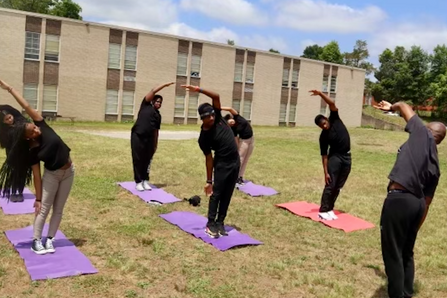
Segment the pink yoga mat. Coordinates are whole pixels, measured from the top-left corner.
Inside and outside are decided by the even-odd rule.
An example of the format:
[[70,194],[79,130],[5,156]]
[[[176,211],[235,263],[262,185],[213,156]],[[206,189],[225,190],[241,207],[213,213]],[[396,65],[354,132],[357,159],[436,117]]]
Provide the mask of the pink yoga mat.
[[275,205],[278,207],[286,209],[295,214],[304,217],[312,219],[313,221],[320,222],[330,227],[348,232],[373,228],[374,226],[373,224],[351,215],[346,213],[342,213],[338,211],[334,211],[338,218],[337,220],[328,221],[320,219],[318,215],[319,209],[319,205],[302,201],[300,202],[294,202]]
[[23,193],[24,201],[22,202],[16,202],[8,201],[7,198],[0,196],[0,206],[5,214],[9,215],[30,214],[35,212],[34,205],[35,200],[35,196],[29,189],[25,188]]

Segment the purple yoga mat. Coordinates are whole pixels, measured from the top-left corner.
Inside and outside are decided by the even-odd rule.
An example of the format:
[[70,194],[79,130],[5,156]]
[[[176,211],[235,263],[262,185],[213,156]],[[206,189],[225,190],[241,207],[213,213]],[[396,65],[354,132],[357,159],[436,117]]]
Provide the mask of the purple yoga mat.
[[4,214],[10,215],[27,214],[34,213],[35,211],[34,207],[33,207],[35,200],[35,196],[29,189],[25,188],[23,193],[24,201],[22,202],[15,202],[9,201],[8,203],[8,199],[3,197],[2,195],[0,198],[0,205],[3,210]]
[[254,197],[263,196],[272,196],[278,194],[278,192],[272,188],[254,184],[253,182],[249,181],[244,181],[244,185],[237,187],[239,190],[249,195]]
[[173,203],[181,201],[181,200],[177,198],[173,195],[167,192],[162,189],[156,187],[151,184],[152,190],[140,192],[135,189],[136,183],[134,182],[121,182],[117,184],[129,191],[134,195],[138,196],[144,201],[148,203],[152,203],[154,202],[158,203],[163,204]]
[[[29,273],[32,280],[52,279],[85,274],[93,274],[98,272],[93,266],[87,257],[80,252],[71,241],[68,240],[62,232],[57,231],[55,238],[54,245],[56,252],[51,254],[38,255],[31,251],[31,247],[33,235],[33,226],[28,227],[16,230],[10,230],[5,232],[8,239],[13,245],[25,263],[26,268]],[[46,235],[48,230],[48,225],[45,224],[43,234]],[[46,240],[44,237],[43,242]]]
[[205,232],[205,227],[207,222],[207,218],[191,212],[185,212],[175,211],[167,214],[158,215],[172,224],[176,225],[184,231],[191,234],[196,237],[201,239],[205,242],[212,245],[219,250],[224,251],[237,246],[254,245],[261,245],[263,243],[237,231],[237,230],[229,226],[225,226],[226,231],[228,232],[228,236],[224,236],[214,239],[208,236]]

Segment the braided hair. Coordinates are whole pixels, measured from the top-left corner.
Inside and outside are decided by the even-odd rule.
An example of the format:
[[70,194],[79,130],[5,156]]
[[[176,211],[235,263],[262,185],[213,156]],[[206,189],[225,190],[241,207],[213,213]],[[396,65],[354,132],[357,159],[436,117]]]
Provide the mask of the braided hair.
[[10,141],[10,131],[11,125],[4,123],[6,116],[10,115],[12,116],[14,120],[12,125],[23,122],[27,121],[25,117],[16,109],[9,105],[1,105],[0,108],[0,147],[2,148],[6,148],[8,155],[8,152],[11,146]]

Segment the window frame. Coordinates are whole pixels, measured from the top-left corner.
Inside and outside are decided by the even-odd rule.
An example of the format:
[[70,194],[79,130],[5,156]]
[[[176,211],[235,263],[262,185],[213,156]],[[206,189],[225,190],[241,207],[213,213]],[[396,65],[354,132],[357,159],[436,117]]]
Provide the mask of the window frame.
[[[201,78],[202,62],[202,56],[198,55],[192,55],[191,58],[191,62],[190,77],[193,78]],[[195,57],[199,59],[198,67],[198,71],[194,71],[193,66],[193,60]],[[197,75],[193,75],[193,73],[197,73]]]
[[[135,91],[133,91],[123,90],[122,94],[121,111],[121,115],[132,116],[136,115],[135,114]],[[124,101],[126,93],[131,93],[132,95],[132,113],[125,113],[124,110],[124,106],[130,106],[129,104],[125,104],[125,101]]]
[[[25,46],[24,59],[27,60],[36,61],[40,61],[41,53],[42,52],[41,45],[41,33],[33,32],[29,31],[25,31]],[[27,45],[28,34],[32,34],[32,35],[36,34],[38,37],[38,51],[37,58],[31,58],[26,56],[29,55],[31,55],[29,54],[27,54],[27,50],[31,49],[32,50],[37,50],[34,48],[28,48]],[[32,55],[36,55],[37,54],[30,54]],[[31,45],[33,44],[32,42]],[[33,37],[32,39],[34,39]]]
[[[251,121],[252,112],[253,106],[253,102],[252,100],[248,100],[244,99],[243,104],[243,111],[242,115],[247,121]],[[250,107],[249,116],[247,116],[246,108],[246,104],[244,103],[249,102],[250,102]]]
[[[235,64],[234,77],[234,82],[243,83],[244,78],[244,74],[243,67],[244,69],[244,64],[240,62],[236,62]],[[237,75],[239,75],[238,70],[239,72],[239,67],[237,66],[240,66],[240,78],[239,80]]]
[[[57,113],[58,111],[58,104],[59,86],[57,85],[43,85],[43,90],[42,107],[42,112],[50,112]],[[56,105],[55,110],[45,110],[44,105],[45,107],[45,87],[55,87],[56,89]]]
[[[185,78],[188,74],[188,54],[179,52],[177,56],[177,64],[176,75],[179,76],[185,76]],[[185,67],[184,75],[182,72],[181,74],[179,73],[180,65],[179,66],[180,57],[182,57],[185,56],[185,64],[184,69]]]
[[[107,89],[106,92],[106,100],[105,115],[118,115],[119,111],[119,90],[109,89]],[[116,92],[116,113],[109,113],[108,110],[108,104],[109,92],[112,92],[110,91]]]
[[[186,95],[176,95],[174,101],[174,118],[185,118],[185,114],[186,99]],[[179,98],[182,97],[183,99],[183,114],[181,115],[177,115],[176,112],[177,106],[176,108],[177,103],[177,99]]]
[[[44,61],[46,62],[55,63],[60,63],[60,55],[61,43],[61,39],[60,35],[57,35],[47,34],[45,37]],[[47,57],[47,50],[48,38],[49,36],[53,37],[57,37],[58,41],[57,40],[58,44],[57,59],[58,60],[48,60]]]
[[[299,87],[299,70],[292,70],[292,72],[291,87],[294,89],[298,89]],[[296,81],[294,81],[294,74],[296,71]],[[296,86],[294,86],[294,83],[296,83]]]
[[[290,69],[283,69],[282,82],[282,87],[287,87],[288,89],[290,81],[289,80],[290,73]],[[286,71],[287,73],[286,79],[285,80]]]
[[[291,123],[296,123],[297,106],[297,104],[290,104],[289,108],[289,112],[287,116],[288,116],[288,122]],[[293,114],[291,113],[292,109],[292,107],[294,108],[294,112]],[[293,115],[294,119],[292,121],[291,119],[291,115]]]
[[[255,80],[255,63],[247,63],[246,66],[245,79],[245,83],[247,83],[254,84]],[[249,71],[248,73],[249,66],[248,68],[249,64],[251,69],[251,66],[253,70],[252,73],[252,79],[251,82],[248,78],[248,75]]]
[[[130,45],[126,45],[125,48],[124,66],[124,70],[135,71],[137,71],[138,55],[138,46]],[[135,50],[135,55],[134,68],[131,68],[127,67],[128,63],[128,61],[132,61],[128,59],[128,49],[130,48],[134,48]]]
[[[122,44],[113,43],[109,43],[108,58],[108,69],[112,69],[121,70],[122,59],[121,54],[122,56]],[[113,46],[119,46],[118,63],[118,67],[112,67],[111,64],[111,58],[112,60],[111,53],[111,47]]]
[[[39,105],[39,84],[35,83],[30,83],[32,84],[24,84],[23,87],[23,96],[26,101],[30,104],[30,106],[36,110],[40,110],[38,109]],[[36,101],[35,107],[31,105],[31,102],[35,100],[33,99],[27,98],[26,95],[26,87],[31,85],[35,86],[36,97],[35,101]]]

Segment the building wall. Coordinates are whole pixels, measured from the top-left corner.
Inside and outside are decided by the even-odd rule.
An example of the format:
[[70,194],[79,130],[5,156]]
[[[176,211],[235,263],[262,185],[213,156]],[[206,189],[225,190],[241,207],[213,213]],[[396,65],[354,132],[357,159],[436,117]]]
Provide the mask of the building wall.
[[252,111],[251,120],[254,125],[278,125],[279,113],[279,107],[281,94],[283,65],[283,57],[280,56],[257,53],[255,65],[255,76],[253,92]]
[[[25,37],[25,15],[12,14],[0,11],[0,77],[2,79],[19,91],[22,92],[23,86],[23,73],[24,59]],[[13,97],[4,90],[0,90],[0,104],[8,104],[18,109],[20,108]]]
[[363,97],[364,89],[365,73],[357,70],[351,70],[347,68],[340,68],[338,70],[337,93],[337,98],[336,102],[339,109],[339,113],[342,120],[346,126],[360,126],[362,119]]

